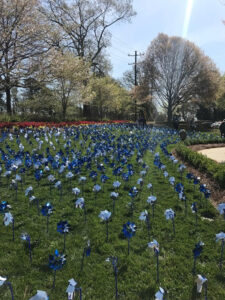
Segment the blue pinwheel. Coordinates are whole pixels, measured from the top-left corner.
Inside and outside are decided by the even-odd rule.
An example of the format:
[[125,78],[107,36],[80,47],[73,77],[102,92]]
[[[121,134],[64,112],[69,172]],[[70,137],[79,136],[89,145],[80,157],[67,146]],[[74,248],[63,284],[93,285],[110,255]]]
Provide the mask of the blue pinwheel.
[[83,269],[85,255],[87,257],[89,257],[91,253],[90,239],[89,241],[88,239],[87,244],[83,249],[83,253],[81,263],[81,272]]
[[14,233],[14,219],[11,213],[9,212],[7,213],[5,213],[3,223],[4,221],[4,225],[7,226],[11,224],[12,223],[13,240],[13,242],[15,238]]
[[137,184],[140,185],[140,189],[142,189],[144,182],[145,181],[141,178],[140,177],[137,181]]
[[95,204],[96,206],[97,192],[98,194],[101,190],[101,186],[97,184],[95,186],[94,184],[93,191],[95,194]]
[[219,232],[221,233],[216,234],[216,242],[221,241],[221,251],[220,262],[219,266],[221,271],[222,267],[223,255],[224,250],[225,238],[225,233],[223,232]]
[[117,181],[116,181],[113,182],[113,187],[117,189],[118,190],[119,186],[120,188],[121,182]]
[[100,179],[103,184],[103,191],[104,189],[104,183],[106,183],[109,178],[109,177],[104,174],[102,174],[100,178]]
[[10,208],[12,207],[7,203],[9,202],[6,201],[2,201],[0,204],[0,213],[4,213]]
[[130,206],[131,208],[131,215],[133,215],[134,207],[134,199],[137,195],[138,193],[138,189],[134,186],[135,187],[130,187],[132,188],[128,191],[130,192],[128,193],[131,198]]
[[25,190],[25,196],[27,197],[28,195],[28,197],[32,196],[33,192],[33,188],[34,187],[30,186]]
[[69,284],[66,290],[66,292],[68,295],[68,299],[72,300],[73,298],[74,300],[75,295],[75,291],[79,291],[80,297],[79,296],[80,300],[82,300],[82,289],[83,288],[79,287],[80,288],[76,287],[77,283],[73,278],[69,280]]
[[18,192],[18,182],[17,181],[13,179],[11,183],[11,187],[15,190],[15,199],[17,202],[18,198],[17,200]]
[[11,295],[11,299],[14,300],[14,297],[12,285],[10,282],[6,281],[8,279],[5,277],[0,276],[0,286],[4,285],[8,285],[10,290]]
[[55,175],[51,175],[51,173],[47,178],[49,182],[49,187],[50,193],[51,195],[52,189],[52,185],[55,181],[56,180],[54,176]]
[[36,295],[35,295],[28,300],[49,300],[49,298],[46,292],[41,290],[37,290],[37,291]]
[[72,193],[77,197],[80,193],[80,189],[76,187],[72,189]]
[[156,261],[157,277],[157,282],[159,282],[159,262],[158,258],[159,254],[159,243],[154,239],[153,241],[148,243],[148,247],[154,250],[154,252],[156,256]]
[[148,189],[151,190],[152,194],[153,192],[153,187],[152,183],[148,183],[147,186]]
[[191,206],[192,212],[193,213],[195,214],[195,224],[197,227],[197,223],[198,213],[197,202],[194,202],[194,204],[193,202]]
[[155,203],[157,199],[157,197],[153,195],[152,195],[148,197],[147,202],[148,204],[152,206],[152,215],[154,219],[154,217]]
[[183,173],[186,168],[187,167],[183,164],[180,164],[178,168],[178,172],[180,173],[180,179],[182,182]]
[[65,250],[65,246],[66,246],[65,242],[66,238],[66,233],[68,233],[70,229],[70,226],[67,221],[59,221],[61,222],[57,223],[57,232],[59,232],[59,233],[64,235],[64,244],[63,253]]
[[115,212],[115,200],[118,198],[119,194],[118,192],[111,192],[110,195],[113,200],[113,216]]
[[99,215],[99,217],[101,220],[106,222],[106,240],[108,243],[108,225],[109,219],[111,216],[111,212],[107,211],[109,210],[103,210],[105,211],[101,211]]
[[116,299],[118,299],[118,283],[117,285],[118,281],[117,277],[118,271],[117,265],[118,261],[118,258],[113,256],[111,256],[107,258],[106,261],[106,262],[110,262],[112,263],[115,279],[115,287]]
[[49,203],[51,202],[47,202],[44,206],[43,205],[41,211],[42,215],[47,217],[47,232],[48,234],[49,222],[49,218],[53,211],[53,208],[51,204]]
[[66,261],[65,255],[63,253],[59,253],[57,249],[56,248],[54,255],[49,255],[49,267],[54,270],[53,289],[54,287],[55,289],[55,283],[56,271],[62,269],[63,266],[65,265]]
[[93,181],[96,181],[97,179],[97,172],[95,171],[91,171],[89,175],[90,179],[91,177]]
[[36,181],[38,182],[38,186],[39,186],[40,181],[43,175],[43,171],[38,169],[35,170],[35,175],[34,173]]
[[62,182],[61,181],[57,181],[54,185],[55,188],[59,190],[60,201],[62,201],[62,194],[63,196],[62,191]]
[[175,183],[175,176],[174,178],[173,176],[169,178],[169,182],[173,187]]
[[190,181],[194,179],[194,175],[191,173],[187,173],[186,178]]
[[21,239],[26,242],[28,242],[29,253],[30,261],[31,263],[32,261],[31,247],[31,243],[30,236],[26,233],[22,233],[21,235]]
[[225,218],[225,203],[220,203],[217,208],[218,209],[220,214],[224,216],[224,220]]
[[87,178],[85,176],[81,176],[79,179],[79,181],[82,185],[82,194],[83,196],[84,186],[85,181],[86,183]]
[[135,235],[136,231],[137,228],[135,224],[129,221],[127,223],[123,225],[123,227],[122,231],[124,235],[128,240],[128,256],[130,252],[130,239]]
[[66,179],[69,179],[69,184],[71,189],[71,183],[72,179],[74,176],[74,175],[70,170],[66,175]]
[[175,215],[174,211],[170,208],[170,209],[165,210],[164,214],[166,218],[166,220],[170,220],[171,218],[173,226],[173,232],[175,236],[175,226],[174,219]]
[[194,250],[193,248],[194,263],[193,270],[193,274],[195,274],[196,270],[196,261],[197,259],[200,255],[203,250],[203,247],[204,243],[200,241],[201,242],[199,242],[196,244]]
[[207,278],[205,276],[198,274],[197,277],[197,281],[196,279],[197,285],[197,292],[200,293],[202,292],[202,288],[204,284],[204,292],[205,296],[204,299],[207,300]]
[[82,198],[78,198],[75,202],[76,209],[77,208],[79,208],[84,210],[84,220],[86,223],[86,209],[85,202],[84,198],[80,197]]
[[155,295],[155,299],[160,300],[166,299],[164,298],[165,290],[161,287],[159,287],[159,289]]
[[144,211],[140,213],[142,214],[139,216],[139,220],[144,221],[146,222],[148,233],[148,237],[150,241],[150,220],[149,215],[147,210]]
[[195,190],[195,186],[200,183],[200,177],[198,177],[194,176],[193,180],[194,178],[193,182],[194,184],[194,188]]

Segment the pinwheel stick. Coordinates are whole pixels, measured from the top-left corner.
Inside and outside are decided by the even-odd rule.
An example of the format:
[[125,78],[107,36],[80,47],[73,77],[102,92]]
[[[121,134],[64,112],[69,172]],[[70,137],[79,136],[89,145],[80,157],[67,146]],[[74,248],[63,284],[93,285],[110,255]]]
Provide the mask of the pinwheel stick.
[[95,207],[96,205],[97,193],[97,191],[95,191]]
[[49,216],[47,214],[47,232],[48,234],[49,222]]
[[175,234],[175,225],[174,218],[172,218],[173,230],[174,236]]
[[157,250],[156,254],[156,258],[157,268],[157,282],[159,282],[159,259],[158,258],[159,254]]
[[187,205],[186,196],[184,200],[185,208],[185,218],[187,215]]
[[86,208],[85,203],[83,207],[84,213],[84,218],[85,224],[87,220],[86,215]]
[[195,224],[197,227],[198,216],[196,211],[195,216]]
[[18,187],[17,182],[15,187],[16,191],[16,195],[15,193],[16,202],[18,199]]
[[6,282],[5,284],[9,286],[10,291],[12,299],[13,300],[14,300],[14,297],[12,285],[10,282]]
[[152,216],[154,219],[154,215],[155,205],[153,202],[152,207]]
[[39,206],[39,200],[40,199],[36,198],[37,210],[38,215],[40,215]]
[[86,247],[84,247],[82,256],[81,265],[81,272],[83,269],[84,261],[86,249]]
[[13,217],[12,223],[12,227],[13,239],[13,243],[15,239],[14,228],[14,219]]
[[56,274],[56,270],[54,270],[53,279],[53,288],[52,286],[53,290],[55,288],[55,284]]
[[82,300],[82,288],[81,287],[79,288],[75,288],[75,291],[79,291],[80,299],[81,300]]
[[223,238],[221,245],[221,251],[220,264],[219,266],[221,271],[222,268],[223,255],[224,249],[224,244],[225,242]]
[[106,220],[106,240],[108,243],[108,220]]
[[113,216],[115,212],[115,197],[113,197]]
[[60,189],[60,201],[62,201],[62,186]]
[[204,287],[205,296],[205,300],[207,300],[207,282],[205,282]]
[[116,295],[116,299],[118,299],[118,282],[117,275],[118,271],[116,266],[115,268],[115,273],[114,271],[115,277],[115,285]]
[[197,257],[194,257],[194,261],[193,270],[193,275],[197,274],[196,273],[196,263]]
[[66,240],[66,232],[64,232],[64,245],[63,252],[65,252],[66,242],[65,244]]
[[82,180],[82,195],[83,197],[84,189],[84,182]]
[[128,256],[130,252],[130,238],[128,236]]
[[32,264],[32,258],[31,247],[30,238],[28,241],[29,253],[30,261]]
[[147,228],[148,232],[148,237],[150,241],[150,220],[148,214],[146,217]]

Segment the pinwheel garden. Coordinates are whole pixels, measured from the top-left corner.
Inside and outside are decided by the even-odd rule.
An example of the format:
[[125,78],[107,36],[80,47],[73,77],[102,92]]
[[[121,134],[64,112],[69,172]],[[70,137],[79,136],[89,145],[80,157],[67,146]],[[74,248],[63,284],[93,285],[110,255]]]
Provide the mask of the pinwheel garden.
[[[178,133],[174,130],[166,128],[143,128],[133,127],[128,124],[91,124],[84,126],[77,124],[66,127],[62,124],[61,128],[54,126],[33,128],[24,126],[14,131],[3,129],[0,138],[0,215],[1,219],[0,268],[0,299],[41,299],[36,294],[51,300],[74,299],[183,299],[225,299],[225,265],[223,256],[225,237],[225,203],[218,203],[212,206],[210,188],[188,170],[185,164],[171,154],[172,149],[181,143]],[[200,140],[220,139],[216,134],[192,133],[188,136],[189,140]]]

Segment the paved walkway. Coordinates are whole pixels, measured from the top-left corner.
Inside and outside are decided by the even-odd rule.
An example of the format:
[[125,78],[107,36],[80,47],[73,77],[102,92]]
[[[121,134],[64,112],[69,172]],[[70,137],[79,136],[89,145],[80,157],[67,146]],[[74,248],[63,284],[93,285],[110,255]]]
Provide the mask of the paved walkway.
[[214,148],[206,149],[198,151],[200,153],[204,155],[213,160],[217,161],[218,163],[225,162],[225,147],[220,147],[218,148]]

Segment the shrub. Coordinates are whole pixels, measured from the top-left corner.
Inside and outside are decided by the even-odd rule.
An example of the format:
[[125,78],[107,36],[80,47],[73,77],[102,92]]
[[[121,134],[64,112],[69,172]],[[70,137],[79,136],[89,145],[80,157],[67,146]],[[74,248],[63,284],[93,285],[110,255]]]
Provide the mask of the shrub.
[[178,143],[175,149],[177,153],[182,159],[190,164],[197,169],[198,169],[203,172],[204,172],[218,183],[221,188],[225,188],[225,169],[223,164],[220,164],[206,157],[205,156],[194,151],[189,148],[182,143]]

